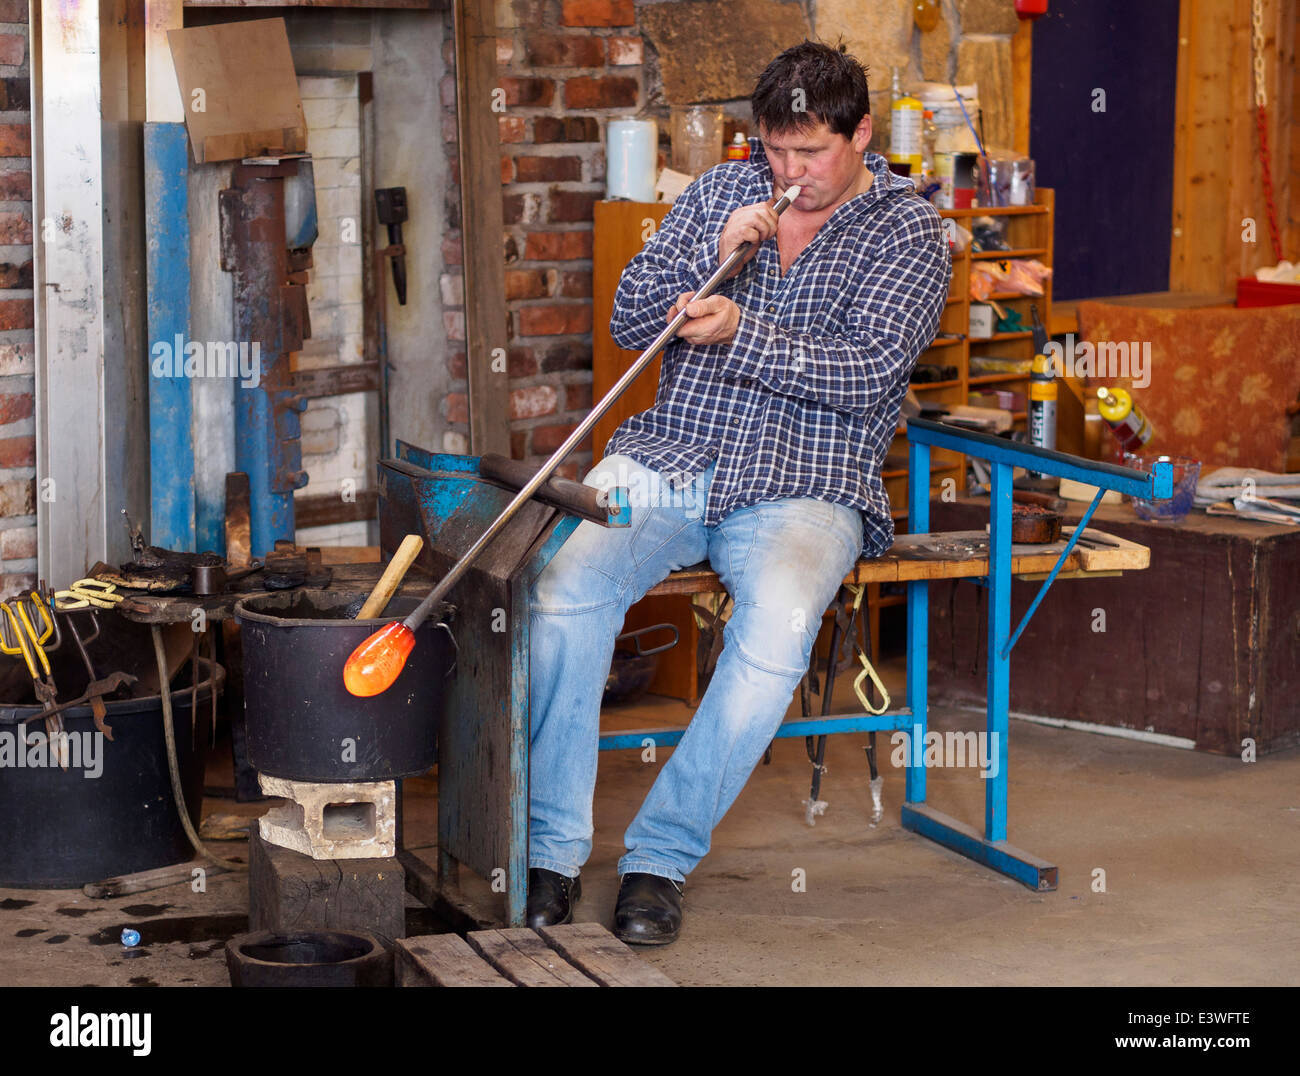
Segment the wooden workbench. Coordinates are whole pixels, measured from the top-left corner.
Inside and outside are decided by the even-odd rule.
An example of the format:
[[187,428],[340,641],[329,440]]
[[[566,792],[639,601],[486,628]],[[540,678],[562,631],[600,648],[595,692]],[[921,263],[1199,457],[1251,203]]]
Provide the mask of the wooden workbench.
[[[988,571],[988,534],[983,531],[959,531],[898,536],[889,551],[879,558],[860,560],[843,582],[847,584],[888,583],[921,580],[944,580],[986,575]],[[1061,577],[1145,569],[1150,564],[1150,550],[1136,543],[1105,535],[1115,540],[1115,548],[1087,549],[1077,547],[1063,565]],[[716,573],[702,565],[674,573],[647,593],[651,596],[675,595],[720,592],[724,589]],[[1012,569],[1017,576],[1034,576],[1051,571],[1067,543],[1064,538],[1054,544],[1012,545]],[[1097,533],[1092,526],[1084,534]]]
[[[1084,581],[1050,593],[1011,655],[1014,669],[1051,670],[1051,675],[1014,675],[1011,707],[1024,713],[1159,733],[1211,752],[1240,757],[1246,738],[1262,753],[1300,744],[1300,528],[1192,513],[1178,525],[1141,521],[1128,505],[1102,505],[1093,519],[1102,530],[1150,548],[1151,569],[1109,583]],[[984,700],[984,651],[982,597],[971,585],[945,582],[931,588],[930,647],[932,698],[937,702],[974,705]],[[935,528],[970,526],[987,518],[988,499],[974,498],[952,504],[932,503]],[[1012,619],[1018,621],[1036,586],[1019,582],[1012,586]],[[1104,633],[1093,628],[1099,609],[1104,616]],[[1066,519],[1077,518],[1084,506],[1073,503]]]

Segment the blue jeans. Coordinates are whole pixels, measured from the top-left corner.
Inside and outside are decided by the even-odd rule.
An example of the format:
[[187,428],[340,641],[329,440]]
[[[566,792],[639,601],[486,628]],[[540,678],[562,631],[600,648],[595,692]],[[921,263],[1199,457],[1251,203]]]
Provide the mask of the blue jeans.
[[539,577],[533,589],[530,628],[531,666],[530,865],[575,878],[591,852],[601,697],[626,610],[672,571],[708,560],[734,599],[716,671],[686,732],[662,769],[627,832],[618,871],[654,874],[681,882],[709,850],[712,831],[730,807],[778,729],[809,661],[822,616],[861,551],[862,521],[857,509],[812,499],[789,499],[762,503],[734,511],[714,527],[705,526],[702,517],[712,466],[679,491],[626,456],[607,456],[584,480],[589,486],[627,485],[632,507],[630,527],[610,530],[584,520]]

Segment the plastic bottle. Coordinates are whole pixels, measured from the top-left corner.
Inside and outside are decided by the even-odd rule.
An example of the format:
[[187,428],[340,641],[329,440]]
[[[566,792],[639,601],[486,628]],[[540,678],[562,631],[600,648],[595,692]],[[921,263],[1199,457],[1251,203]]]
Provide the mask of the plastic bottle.
[[922,174],[927,184],[935,180],[935,145],[937,138],[938,130],[934,120],[934,113],[926,108],[923,112],[922,150]]
[[1099,402],[1098,408],[1103,418],[1110,427],[1120,447],[1124,452],[1137,453],[1152,439],[1154,429],[1143,413],[1133,401],[1129,393],[1121,388],[1100,387],[1097,391]]
[[736,131],[731,144],[727,149],[726,156],[727,161],[747,161],[750,156],[750,149],[748,141],[743,132]]
[[891,141],[888,159],[890,163],[910,165],[910,176],[920,178],[922,171],[923,106],[918,99],[904,93],[902,87],[901,69],[894,67],[891,96]]

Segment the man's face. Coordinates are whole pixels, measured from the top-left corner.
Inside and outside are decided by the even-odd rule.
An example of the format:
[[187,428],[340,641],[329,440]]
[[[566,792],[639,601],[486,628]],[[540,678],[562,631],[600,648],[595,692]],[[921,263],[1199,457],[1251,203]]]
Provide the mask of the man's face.
[[792,207],[804,212],[815,212],[826,209],[846,200],[855,191],[863,170],[863,156],[871,136],[871,116],[863,116],[851,139],[835,133],[822,121],[812,128],[772,133],[760,124],[759,135],[774,175],[774,192],[777,197],[789,186],[799,185],[802,192]]

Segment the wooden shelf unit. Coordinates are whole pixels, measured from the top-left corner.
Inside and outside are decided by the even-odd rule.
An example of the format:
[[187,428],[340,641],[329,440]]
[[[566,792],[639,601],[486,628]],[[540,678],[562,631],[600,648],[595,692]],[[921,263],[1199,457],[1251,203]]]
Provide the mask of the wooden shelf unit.
[[[955,220],[968,230],[974,218],[985,216],[1006,220],[1005,238],[1013,249],[1005,252],[955,252],[953,259],[953,278],[937,332],[960,334],[962,339],[935,339],[919,358],[918,364],[957,367],[958,378],[932,382],[914,382],[911,387],[922,401],[954,404],[967,404],[972,387],[996,385],[1028,394],[1029,374],[970,374],[970,358],[982,356],[1033,359],[1032,332],[1000,333],[986,339],[972,339],[969,334],[971,300],[969,286],[973,262],[1036,258],[1050,268],[1053,264],[1054,190],[1040,187],[1034,205],[940,210],[941,217]],[[1031,324],[1029,305],[1037,303],[1039,316],[1045,326],[1051,326],[1052,280],[1044,282],[1044,296],[1033,297],[995,291],[990,297],[1006,309],[1018,311],[1026,327]],[[957,453],[936,449],[932,454],[932,488],[938,488],[945,479],[957,477],[957,495],[964,495],[965,458]],[[907,469],[891,468],[882,474],[896,520],[901,524],[907,516]],[[890,456],[906,458],[906,438],[900,427]],[[1024,410],[1013,411],[1013,428],[1024,429],[1026,420]]]

